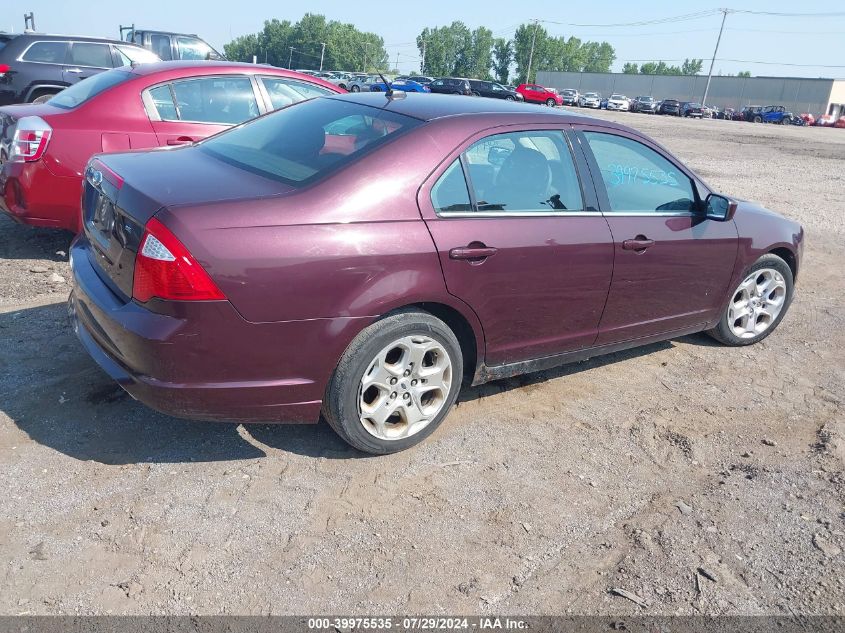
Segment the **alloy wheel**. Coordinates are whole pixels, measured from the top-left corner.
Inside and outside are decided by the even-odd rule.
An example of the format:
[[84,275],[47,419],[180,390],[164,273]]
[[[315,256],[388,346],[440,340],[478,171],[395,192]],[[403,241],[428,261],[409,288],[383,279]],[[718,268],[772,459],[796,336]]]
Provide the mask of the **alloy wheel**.
[[397,440],[416,434],[430,424],[447,403],[452,385],[452,362],[444,346],[434,339],[423,335],[412,335],[401,338],[386,346],[376,355],[361,379],[358,396],[358,411],[361,424],[372,435],[383,440]]
[[749,274],[737,288],[728,307],[727,321],[732,333],[739,338],[744,339],[753,338],[767,331],[777,320],[786,303],[787,290],[786,281],[781,273],[771,268],[764,268]]

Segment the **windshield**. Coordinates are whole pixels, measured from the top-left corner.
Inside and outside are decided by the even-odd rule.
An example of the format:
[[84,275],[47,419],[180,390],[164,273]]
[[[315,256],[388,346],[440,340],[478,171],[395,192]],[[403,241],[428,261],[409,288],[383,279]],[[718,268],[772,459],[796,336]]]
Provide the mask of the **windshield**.
[[420,120],[373,107],[334,99],[320,98],[296,104],[213,137],[196,146],[202,151],[237,168],[295,186],[305,184],[334,171],[351,162],[357,157],[381,145],[391,138],[421,124]]
[[568,95],[573,95],[577,93],[577,91],[575,90],[568,89],[563,91],[563,94]]
[[587,98],[597,98],[599,94],[595,93],[586,93],[584,96]]
[[50,105],[65,109],[72,109],[82,104],[101,93],[129,79],[133,75],[123,70],[115,69],[100,73],[79,82],[59,92],[49,100]]
[[646,97],[640,97],[640,101],[645,102],[652,102],[653,100],[653,98],[649,96],[644,96]]
[[622,95],[617,95],[619,94],[615,95],[612,95],[610,98],[613,100],[622,100],[626,99],[626,97]]

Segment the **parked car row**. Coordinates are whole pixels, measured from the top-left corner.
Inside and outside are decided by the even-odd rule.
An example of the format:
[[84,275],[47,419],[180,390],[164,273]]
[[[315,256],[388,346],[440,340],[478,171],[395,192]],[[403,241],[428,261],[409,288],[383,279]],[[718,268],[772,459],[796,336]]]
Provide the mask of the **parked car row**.
[[322,416],[347,443],[364,452],[386,454],[409,448],[434,433],[464,387],[705,330],[724,345],[749,346],[772,334],[789,309],[803,249],[803,228],[771,211],[718,194],[668,151],[644,135],[614,123],[502,100],[465,99],[436,94],[349,93],[320,77],[251,64],[160,62],[107,70],[73,85],[43,104],[0,106],[3,156],[0,207],[16,221],[76,231],[69,253],[74,286],[67,305],[75,333],[94,361],[133,397],[155,409],[180,417],[247,422],[315,422]]

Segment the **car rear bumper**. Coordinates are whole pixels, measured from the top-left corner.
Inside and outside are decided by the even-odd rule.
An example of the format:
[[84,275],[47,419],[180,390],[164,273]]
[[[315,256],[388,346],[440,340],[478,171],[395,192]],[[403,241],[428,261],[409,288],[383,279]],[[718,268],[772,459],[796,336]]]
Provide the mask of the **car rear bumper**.
[[81,216],[80,207],[82,179],[75,177],[55,176],[48,168],[43,160],[33,162],[5,162],[0,170],[0,209],[17,222],[34,226],[64,229],[77,233],[81,227]]
[[247,422],[318,422],[324,388],[342,351],[361,326],[362,319],[320,319],[271,323],[246,322],[229,301],[189,302],[167,302],[168,314],[152,311],[133,301],[125,302],[112,291],[95,268],[87,239],[80,235],[70,248],[74,287],[68,302],[69,317],[80,341],[99,366],[137,400],[168,415],[196,419]]

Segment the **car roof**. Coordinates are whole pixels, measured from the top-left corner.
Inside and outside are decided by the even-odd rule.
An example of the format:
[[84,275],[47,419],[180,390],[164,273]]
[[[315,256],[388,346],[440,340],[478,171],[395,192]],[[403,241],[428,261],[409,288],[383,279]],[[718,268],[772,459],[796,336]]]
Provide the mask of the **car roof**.
[[[583,114],[570,111],[550,108],[541,108],[535,105],[497,99],[458,97],[451,95],[412,93],[407,93],[403,99],[388,99],[384,93],[351,93],[335,95],[328,98],[353,102],[372,107],[379,107],[396,113],[426,121],[430,121],[448,117],[472,115],[512,115],[516,118],[524,119],[528,117],[547,120],[551,117],[560,118],[561,122],[569,122],[600,121]],[[600,125],[608,125],[608,121],[601,121]],[[613,123],[613,127],[623,128]]]
[[[136,44],[118,39],[87,36],[70,35],[52,34],[36,32],[25,32],[27,33],[17,34],[17,37],[34,39],[40,41],[70,41],[93,42],[97,42],[117,44],[122,44],[130,46],[139,46]],[[4,33],[6,35],[14,36],[16,34]]]
[[291,70],[275,67],[242,62],[191,60],[175,60],[147,63],[141,63],[132,66],[132,73],[141,76],[167,71],[173,71],[182,69],[201,70],[207,70],[209,74],[241,71],[256,72],[265,72],[272,71],[306,78],[310,81],[315,80],[314,76]]
[[157,33],[165,35],[181,35],[193,37],[200,39],[203,39],[195,33],[175,32],[156,29],[138,28],[133,28],[133,32],[138,32]]
[[256,64],[224,61],[166,61],[147,63],[142,63],[122,67],[138,77],[160,74],[162,81],[169,81],[181,78],[185,72],[189,72],[194,76],[200,76],[222,74],[236,74],[240,73],[272,75],[287,77],[325,87],[336,93],[340,90],[337,85],[318,77],[287,69]]

